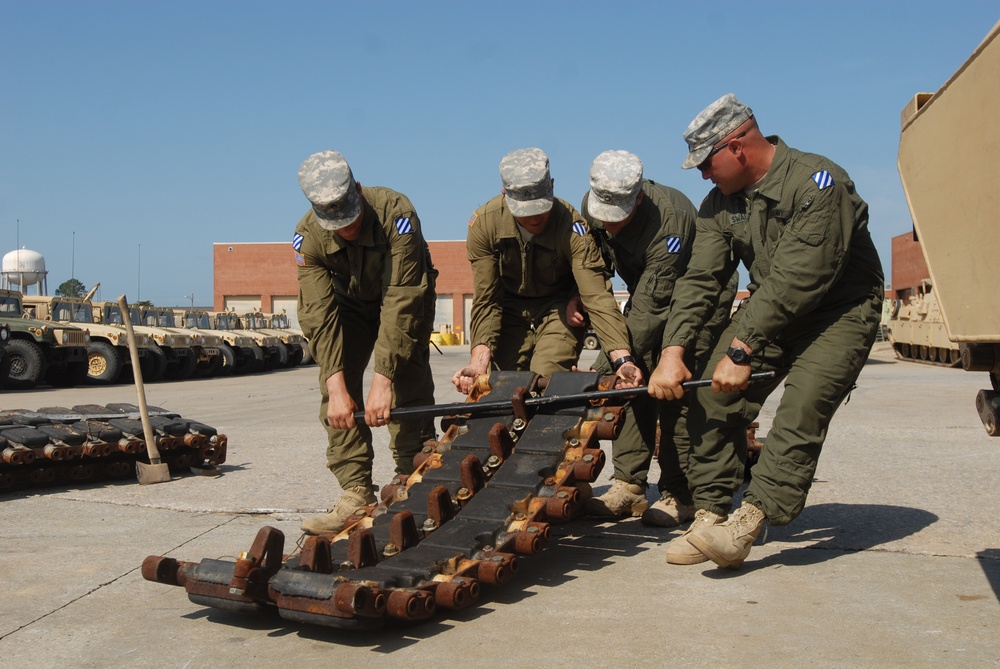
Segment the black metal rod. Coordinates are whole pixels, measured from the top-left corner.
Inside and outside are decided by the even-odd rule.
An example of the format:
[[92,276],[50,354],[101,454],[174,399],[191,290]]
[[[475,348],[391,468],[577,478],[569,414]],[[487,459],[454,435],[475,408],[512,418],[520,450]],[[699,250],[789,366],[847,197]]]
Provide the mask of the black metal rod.
[[[454,415],[473,415],[511,410],[513,404],[512,399],[504,400],[489,400],[477,402],[463,402],[412,407],[393,408],[390,413],[390,420],[409,419]],[[586,402],[607,399],[628,399],[647,391],[647,385],[630,388],[625,388],[560,395],[528,397],[523,402],[528,407],[580,405]],[[710,386],[713,379],[700,379],[681,383],[684,390],[690,390]],[[750,375],[749,382],[774,379],[775,371],[754,373]],[[365,411],[356,411],[353,416],[358,421],[365,419]]]

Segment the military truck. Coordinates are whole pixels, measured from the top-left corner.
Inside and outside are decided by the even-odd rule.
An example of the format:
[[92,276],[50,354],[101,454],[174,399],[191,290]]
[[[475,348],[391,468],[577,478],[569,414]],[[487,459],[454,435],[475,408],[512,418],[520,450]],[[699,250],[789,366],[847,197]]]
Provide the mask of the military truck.
[[222,360],[218,373],[223,375],[248,373],[257,369],[259,360],[263,361],[263,355],[252,338],[228,329],[219,329],[215,328],[210,315],[207,311],[195,309],[176,309],[174,313],[174,321],[181,328],[219,337],[221,342],[218,346]]
[[215,329],[232,332],[249,337],[254,341],[254,362],[252,371],[256,372],[274,369],[281,364],[281,353],[283,348],[278,337],[251,330],[245,329],[237,314],[233,311],[224,311],[220,312],[208,312]]
[[282,310],[280,313],[270,314],[263,314],[268,325],[271,329],[284,330],[297,335],[300,337],[300,346],[302,350],[302,358],[299,364],[304,365],[308,365],[314,362],[306,337],[301,329],[292,328],[286,311]]
[[192,346],[196,356],[196,363],[195,374],[202,377],[215,376],[221,373],[225,365],[225,360],[220,347],[223,343],[222,337],[211,332],[195,329],[184,329],[177,321],[174,310],[169,308],[144,306],[138,309],[142,325],[162,328],[172,332],[185,335],[191,338]]
[[[36,319],[74,325],[89,330],[90,340],[87,351],[87,379],[94,384],[111,384],[131,375],[131,361],[126,332],[123,326],[101,324],[96,321],[93,304],[87,299],[54,296],[26,296],[22,298],[25,310]],[[142,333],[135,333],[137,347],[141,365],[146,365],[147,350],[151,343],[149,337]]]
[[[302,335],[290,331],[287,327],[287,316],[274,321],[274,314],[265,314],[259,311],[253,311],[240,316],[241,323],[245,329],[253,330],[268,335],[277,337],[279,341],[279,366],[289,368],[301,365],[304,355],[304,339]],[[272,327],[273,322],[284,323],[286,327]]]
[[1000,104],[1000,25],[999,21],[965,62],[936,93],[918,93],[902,112],[898,168],[913,221],[915,238],[919,241],[949,341],[959,345],[964,370],[987,372],[992,389],[979,391],[975,404],[988,435],[1000,437],[1000,312],[988,297],[1000,283],[1000,265],[995,254],[1000,245],[1000,190],[996,186],[996,150],[1000,143],[1000,126],[993,117]]
[[59,387],[72,387],[85,381],[87,376],[87,349],[90,343],[89,332],[85,329],[69,325],[57,325],[25,316],[20,291],[0,290],[0,324],[6,325],[9,331],[9,338],[0,367],[0,386],[10,390],[28,390],[43,382]]
[[[147,362],[142,369],[144,381],[154,382],[164,378],[175,380],[184,380],[193,376],[198,362],[198,356],[193,347],[193,340],[188,334],[176,332],[157,326],[145,325],[141,319],[139,307],[130,304],[129,320],[135,332],[147,335],[151,341],[147,354]],[[104,301],[93,302],[96,317],[101,324],[124,326],[125,322],[120,305],[116,302]]]

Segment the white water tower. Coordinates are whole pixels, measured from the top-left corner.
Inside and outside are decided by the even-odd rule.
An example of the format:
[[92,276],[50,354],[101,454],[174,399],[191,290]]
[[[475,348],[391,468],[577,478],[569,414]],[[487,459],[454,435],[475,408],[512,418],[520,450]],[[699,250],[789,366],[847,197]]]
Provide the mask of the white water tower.
[[29,286],[38,286],[37,290],[39,295],[47,295],[47,275],[44,258],[41,254],[35,251],[22,248],[10,252],[4,255],[2,262],[2,284],[5,289],[18,290],[27,295]]

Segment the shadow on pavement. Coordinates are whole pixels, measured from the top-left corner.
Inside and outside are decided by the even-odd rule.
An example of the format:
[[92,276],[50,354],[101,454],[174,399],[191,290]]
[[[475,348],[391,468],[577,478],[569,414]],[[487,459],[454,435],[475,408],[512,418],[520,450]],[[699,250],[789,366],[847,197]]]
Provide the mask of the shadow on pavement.
[[990,548],[977,553],[981,567],[994,593],[995,598],[1000,602],[1000,549]]

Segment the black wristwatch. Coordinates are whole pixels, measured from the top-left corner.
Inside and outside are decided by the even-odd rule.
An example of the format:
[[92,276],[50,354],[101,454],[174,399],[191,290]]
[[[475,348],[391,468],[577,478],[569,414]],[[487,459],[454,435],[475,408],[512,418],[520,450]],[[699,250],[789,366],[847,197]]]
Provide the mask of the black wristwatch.
[[612,362],[613,371],[616,372],[624,365],[627,363],[631,363],[635,364],[636,362],[635,358],[630,355],[625,355]]
[[749,365],[752,359],[752,355],[740,347],[730,347],[727,351],[727,355],[732,361],[734,363],[738,365]]

